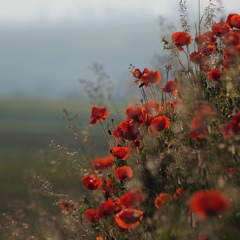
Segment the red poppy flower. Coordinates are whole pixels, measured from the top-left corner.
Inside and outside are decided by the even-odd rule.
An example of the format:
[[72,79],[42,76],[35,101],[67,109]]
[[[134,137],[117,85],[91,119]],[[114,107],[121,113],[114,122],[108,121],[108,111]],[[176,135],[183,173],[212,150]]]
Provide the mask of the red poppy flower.
[[91,115],[90,118],[92,119],[90,123],[92,125],[96,123],[97,122],[102,121],[106,119],[108,115],[108,110],[106,108],[102,108],[93,106],[92,109]]
[[224,71],[230,71],[231,65],[231,63],[229,61],[225,60],[224,59],[222,64]]
[[217,190],[205,191],[201,190],[196,192],[192,195],[190,202],[190,208],[192,212],[196,214],[199,218],[203,220],[210,216],[216,216],[229,209],[231,205],[231,201],[230,200],[223,192]]
[[206,56],[209,56],[214,53],[216,49],[215,45],[214,45],[208,44],[210,45],[198,46],[198,53],[199,51],[202,55]]
[[232,128],[235,134],[238,134],[240,131],[240,112],[232,116],[232,118],[231,122]]
[[93,174],[89,175],[87,175],[82,178],[82,182],[85,188],[89,190],[95,190],[101,187],[102,185],[102,179],[99,177]]
[[113,161],[114,159],[112,155],[108,155],[110,156],[107,156],[103,158],[97,158],[93,159],[92,163],[92,167],[94,171],[102,171],[107,169],[105,168],[111,167],[115,166],[114,165]]
[[163,107],[163,109],[167,116],[172,116],[175,112],[176,114],[177,108],[177,107],[181,105],[182,104],[182,100],[179,98],[174,99],[176,100],[171,101],[167,101]]
[[128,147],[116,147],[112,148],[112,154],[118,158],[120,160],[126,160],[129,156],[130,152],[130,148]]
[[227,46],[224,50],[223,55],[226,60],[231,61],[231,60],[234,61],[240,57],[240,45],[235,46],[233,45],[229,45],[231,46]]
[[240,31],[238,30],[231,30],[222,37],[222,42],[226,45],[238,45],[240,42]]
[[216,22],[218,23],[214,23],[212,26],[212,30],[215,35],[219,37],[221,37],[225,34],[230,31],[230,27],[227,23],[223,22]]
[[135,68],[132,73],[133,77],[134,77],[138,79],[140,78],[142,74],[140,70],[137,68]]
[[214,45],[216,43],[217,39],[213,32],[212,31],[208,31],[208,32],[203,33],[205,34],[199,35],[196,39],[197,46],[198,45]]
[[200,118],[204,120],[208,120],[211,119],[212,115],[212,110],[210,106],[205,104],[204,104],[200,106],[194,111],[195,116]]
[[194,62],[196,64],[201,64],[205,63],[208,59],[208,57],[204,55],[200,52],[197,52],[195,51],[191,53],[189,57],[190,59],[190,61]]
[[161,206],[168,204],[168,203],[171,199],[172,198],[168,195],[170,194],[165,193],[162,193],[158,195],[155,199],[155,207],[159,209]]
[[230,123],[219,125],[218,128],[219,132],[223,135],[224,138],[229,138],[235,136],[235,134],[232,128],[231,122],[228,122]]
[[95,240],[105,240],[105,237],[101,236],[99,236],[95,238],[97,239]]
[[227,71],[231,69],[232,68],[238,68],[238,61],[235,60],[240,58],[240,44],[236,45],[238,46],[232,45],[230,45],[225,48],[223,54],[224,58],[223,65],[225,71]]
[[228,15],[226,23],[229,24],[229,25],[232,29],[234,27],[240,29],[240,15],[235,13],[234,14],[230,14]]
[[131,106],[126,109],[126,111],[125,111],[128,117],[128,119],[132,119],[136,121],[136,122],[140,122],[140,124],[143,120],[142,112],[142,108],[138,105],[134,105],[136,106]]
[[139,205],[139,204],[145,200],[145,195],[143,194],[141,189],[139,188],[135,188],[137,189],[133,189],[129,191],[123,195],[121,196],[120,200],[120,204],[127,207],[131,207]]
[[124,120],[126,121],[122,121],[115,130],[112,131],[113,135],[118,138],[125,138],[126,140],[130,140],[132,141],[137,140],[138,137],[140,133],[139,130],[140,124],[133,120]]
[[207,128],[204,123],[203,119],[199,117],[194,117],[196,118],[193,118],[191,125],[191,131],[188,135],[194,140],[199,140],[204,138],[207,133],[208,133]]
[[218,81],[221,77],[222,73],[218,68],[214,68],[214,69],[209,70],[207,74],[208,74],[208,78],[213,81]]
[[128,229],[137,227],[140,223],[143,218],[143,212],[139,210],[133,209],[125,209],[116,214],[115,219],[115,224],[119,227],[124,229]]
[[165,116],[161,116],[154,118],[152,121],[150,126],[149,127],[149,131],[153,133],[153,134],[157,134],[158,132],[163,130],[169,127],[170,126],[170,122],[168,118]]
[[153,115],[149,113],[148,114],[144,108],[143,111],[143,121],[141,125],[142,127],[146,126],[150,126],[152,120],[153,120],[155,115]]
[[117,179],[121,181],[122,180],[126,180],[132,177],[133,175],[132,169],[130,167],[126,166],[122,166],[122,167],[117,168],[115,174],[114,174]]
[[92,223],[98,222],[100,219],[98,215],[98,212],[96,210],[92,209],[89,209],[85,211],[84,215],[87,220]]
[[163,91],[169,93],[173,95],[177,95],[178,91],[178,86],[175,82],[174,80],[169,80],[162,89]]
[[183,196],[184,189],[182,188],[178,188],[173,195],[173,199],[177,200],[182,194]]
[[140,79],[141,83],[142,81],[147,88],[149,84],[149,83],[153,84],[161,81],[161,75],[159,71],[148,70],[148,71],[145,70],[142,75]]
[[179,51],[183,51],[183,46],[188,45],[192,43],[192,39],[190,34],[187,32],[176,32],[172,34],[172,39],[175,45],[179,50]]
[[238,113],[234,115],[233,115],[232,119],[229,123],[220,125],[218,128],[219,132],[223,135],[224,138],[229,138],[234,136],[239,133],[240,133],[240,112]]
[[109,197],[106,201],[98,206],[97,210],[99,218],[104,218],[106,219],[122,210],[122,205],[121,207],[119,199],[117,199],[114,201],[112,201]]
[[162,106],[157,102],[152,100],[147,102],[146,102],[143,107],[143,110],[147,111],[145,112],[154,116],[158,115],[162,110]]
[[113,130],[112,129],[112,133],[114,136],[115,137],[118,139],[122,139],[123,137],[124,130],[123,129],[124,125],[126,125],[128,121],[127,120],[123,120],[125,121],[120,122],[117,127]]

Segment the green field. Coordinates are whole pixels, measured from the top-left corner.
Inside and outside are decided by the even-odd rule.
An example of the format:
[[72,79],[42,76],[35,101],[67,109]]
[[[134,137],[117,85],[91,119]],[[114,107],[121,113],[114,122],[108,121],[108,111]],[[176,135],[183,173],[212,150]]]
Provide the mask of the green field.
[[[52,182],[54,187],[54,191],[61,193],[70,193],[72,197],[77,199],[81,194],[82,189],[80,177],[69,176],[65,168],[67,163],[50,166],[51,159],[57,159],[57,155],[49,145],[52,140],[56,143],[64,146],[65,145],[72,151],[77,151],[76,161],[82,161],[81,145],[74,139],[74,135],[67,127],[69,123],[63,116],[62,108],[66,108],[71,116],[78,114],[80,115],[76,120],[84,125],[88,126],[91,107],[89,103],[77,100],[63,100],[59,101],[55,100],[50,101],[34,99],[1,99],[0,104],[0,187],[1,194],[0,203],[0,212],[10,212],[14,213],[19,208],[23,209],[32,204],[33,199],[37,197],[29,191],[29,187],[31,180],[31,174],[35,172]],[[93,156],[108,154],[108,149],[100,124],[89,128],[90,136],[96,143],[95,147],[88,146],[93,153]],[[37,199],[49,205],[49,211],[57,211],[56,205],[51,208],[54,199],[48,198],[38,195]],[[30,220],[35,217],[31,215]]]

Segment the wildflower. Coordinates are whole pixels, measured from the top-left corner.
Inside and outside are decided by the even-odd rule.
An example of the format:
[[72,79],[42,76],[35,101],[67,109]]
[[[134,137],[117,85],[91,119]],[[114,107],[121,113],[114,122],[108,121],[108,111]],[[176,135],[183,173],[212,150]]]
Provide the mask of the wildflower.
[[137,68],[135,68],[132,73],[132,74],[135,78],[140,79],[141,75],[142,75],[141,71]]
[[208,57],[204,55],[200,52],[199,51],[197,52],[195,51],[191,53],[189,57],[190,59],[190,61],[194,62],[196,64],[201,64],[205,63],[208,59]]
[[225,59],[229,61],[230,60],[236,61],[236,57],[237,59],[240,55],[240,47],[239,45],[235,46],[233,45],[229,45],[231,46],[227,46],[224,50],[223,54],[224,58]]
[[240,15],[235,13],[234,14],[230,14],[228,15],[226,23],[229,24],[229,25],[232,29],[234,27],[240,29]]
[[121,139],[122,138],[133,141],[137,139],[140,133],[139,130],[140,124],[133,120],[127,120],[120,122],[118,126],[115,130],[112,131],[114,136]]
[[228,45],[224,50],[223,55],[224,59],[223,64],[224,70],[229,70],[231,68],[238,67],[238,63],[237,59],[239,59],[240,55],[240,44],[236,45],[238,46],[232,45]]
[[221,77],[222,73],[218,68],[214,68],[210,70],[209,70],[207,74],[208,74],[208,78],[213,81],[218,81]]
[[97,238],[96,236],[96,240],[102,240],[106,239],[102,236],[98,236]]
[[126,180],[132,177],[133,175],[132,169],[130,167],[126,166],[122,166],[122,167],[117,168],[114,175],[115,175],[116,178],[121,181]]
[[120,201],[121,205],[128,207],[131,207],[139,205],[141,202],[145,200],[145,195],[143,194],[141,189],[139,188],[135,188],[137,189],[133,189],[129,191],[120,197]]
[[149,131],[153,133],[153,134],[157,134],[158,132],[163,130],[169,127],[170,126],[170,122],[168,118],[165,116],[158,116],[160,117],[155,117],[152,121],[150,126],[149,127]]
[[89,175],[87,175],[82,178],[82,182],[85,188],[89,190],[94,190],[99,189],[102,185],[102,179],[99,177],[93,174]]
[[115,137],[119,139],[123,138],[124,129],[125,131],[126,129],[126,125],[127,125],[129,121],[127,120],[123,120],[125,121],[120,122],[117,127],[113,130],[112,129],[112,133]]
[[142,116],[142,108],[138,105],[134,105],[136,106],[131,106],[126,109],[126,111],[125,111],[128,117],[128,119],[132,119],[136,121],[137,122],[141,123],[143,121]]
[[182,188],[178,188],[173,195],[173,199],[177,200],[182,194],[183,196],[184,189]]
[[147,102],[146,102],[143,107],[143,110],[145,110],[145,112],[154,116],[158,115],[162,110],[162,106],[157,102],[152,100]]
[[89,209],[85,211],[84,215],[87,220],[91,223],[94,223],[99,221],[99,219],[98,212],[96,210],[92,209]]
[[168,101],[164,104],[163,108],[165,111],[163,112],[165,112],[167,116],[171,116],[175,113],[176,113],[177,108],[180,104],[181,106],[182,100],[180,98],[176,98],[176,99]]
[[239,44],[240,42],[240,31],[238,30],[231,30],[222,37],[222,42],[226,45],[235,45],[235,46]]
[[223,60],[223,63],[222,63],[224,71],[229,71],[231,67],[231,63],[229,61],[225,60]]
[[176,32],[172,34],[172,39],[175,45],[179,50],[180,52],[183,51],[183,46],[188,45],[192,43],[192,39],[190,34],[187,32]]
[[126,160],[129,156],[130,152],[130,148],[128,147],[116,147],[112,148],[112,154],[118,158],[120,160]]
[[174,80],[169,80],[162,89],[163,91],[169,93],[173,95],[177,95],[178,91],[178,86],[175,82]]
[[208,133],[207,128],[204,123],[203,119],[199,117],[195,117],[195,119],[194,117],[191,123],[191,131],[188,135],[194,140],[199,140],[204,138],[207,133]]
[[110,156],[107,156],[103,158],[97,158],[93,159],[92,163],[92,167],[94,171],[102,171],[109,167],[113,167],[114,165],[113,161],[114,159],[112,155],[108,155]]
[[92,125],[96,123],[97,122],[102,121],[106,119],[108,115],[108,110],[106,108],[102,108],[93,106],[92,109],[90,118],[92,119],[90,123]]
[[156,83],[161,81],[161,75],[159,71],[147,70],[147,71],[145,70],[142,75],[140,79],[141,82],[144,83],[145,86],[148,87],[149,83],[152,84]]
[[190,202],[190,208],[192,212],[196,214],[199,218],[203,220],[210,216],[215,216],[229,209],[231,205],[231,201],[230,200],[223,192],[217,190],[213,190],[207,191],[202,190],[195,192],[192,196]]
[[218,37],[222,37],[225,34],[230,31],[230,27],[227,23],[223,22],[216,22],[218,23],[214,23],[211,28],[212,28],[213,33]]
[[114,201],[112,201],[109,197],[105,202],[100,204],[97,209],[98,214],[99,218],[105,218],[105,219],[110,217],[110,216],[114,215],[120,211],[122,210],[122,205],[121,207],[119,199],[117,199]]
[[171,200],[171,196],[170,198],[169,194],[165,193],[162,193],[158,195],[155,199],[155,207],[159,209],[161,206],[165,205],[169,204],[167,203]]
[[234,136],[239,133],[240,133],[240,112],[238,113],[234,115],[233,115],[232,119],[229,123],[225,124],[223,124],[219,126],[218,127],[219,132],[223,135],[224,138],[229,138]]
[[128,229],[137,227],[140,223],[143,218],[143,212],[139,210],[133,209],[125,209],[116,214],[115,219],[115,224],[119,227],[124,229]]
[[202,55],[206,56],[209,56],[214,53],[216,49],[215,45],[211,44],[207,45],[201,46],[198,46],[198,53],[199,51]]
[[208,32],[203,33],[205,34],[200,35],[195,39],[197,44],[198,45],[203,46],[210,45],[214,45],[216,43],[217,39],[213,32],[212,31],[208,31]]

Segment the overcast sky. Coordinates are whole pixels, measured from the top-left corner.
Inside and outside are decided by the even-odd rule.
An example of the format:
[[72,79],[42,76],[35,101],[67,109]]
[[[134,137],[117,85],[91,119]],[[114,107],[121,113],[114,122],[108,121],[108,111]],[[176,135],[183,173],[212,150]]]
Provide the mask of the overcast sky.
[[124,0],[58,0],[12,0],[4,1],[6,0],[1,0],[0,18],[7,21],[23,21],[28,22],[37,19],[47,18],[49,20],[57,21],[63,19],[85,20],[90,18],[95,17],[102,20],[109,20],[109,17],[113,16],[118,17],[123,17],[122,14],[134,17],[143,13],[145,15],[154,15],[156,16],[160,13],[167,12],[172,5],[175,5],[176,0],[168,0],[167,3],[163,4],[158,0],[132,0],[128,1]]
[[[161,54],[162,47],[159,39],[162,33],[158,23],[158,17],[162,15],[178,26],[179,18],[179,10],[178,0],[96,0],[0,0],[0,81],[1,85],[0,96],[14,95],[16,94],[30,96],[55,96],[62,93],[69,95],[80,90],[78,78],[91,78],[92,76],[87,67],[94,61],[102,63],[106,71],[116,82],[125,81],[124,76],[130,63],[134,64],[141,68],[146,67],[151,67],[151,61],[155,53]],[[232,12],[240,13],[240,0],[222,0],[225,9],[222,16]],[[197,0],[186,0],[190,16],[197,16]],[[201,0],[202,10],[206,7],[207,0]]]
[[[85,20],[90,18],[88,17],[99,17],[108,21],[110,16],[123,17],[123,14],[134,17],[134,16],[141,15],[157,16],[159,14],[167,14],[174,11],[178,6],[178,0],[127,0],[55,0],[7,0],[9,1],[1,0],[0,19],[7,21],[5,22],[18,21],[23,21],[28,22],[37,19],[46,18],[49,20],[57,21],[61,19],[74,19],[78,20],[80,19]],[[239,0],[220,0],[227,10],[236,11]],[[197,8],[198,0],[186,0],[188,6],[191,6]],[[202,7],[205,7],[209,0],[201,0]],[[211,2],[218,2],[216,0]]]

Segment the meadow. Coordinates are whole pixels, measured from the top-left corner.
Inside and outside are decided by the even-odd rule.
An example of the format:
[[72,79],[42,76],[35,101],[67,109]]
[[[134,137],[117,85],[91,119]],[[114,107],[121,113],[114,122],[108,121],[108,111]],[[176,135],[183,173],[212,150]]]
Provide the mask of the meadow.
[[[81,111],[81,116],[76,120],[85,125],[89,124],[90,104],[84,101],[74,100],[51,100],[35,99],[13,98],[1,99],[0,110],[1,114],[0,121],[0,189],[1,193],[0,204],[0,213],[6,212],[15,213],[21,209],[25,210],[34,202],[33,198],[36,198],[29,189],[30,178],[33,173],[37,173],[50,181],[54,186],[54,190],[63,193],[68,189],[79,194],[83,188],[81,185],[79,176],[79,182],[68,177],[63,166],[51,166],[51,159],[55,159],[54,150],[48,145],[51,141],[62,146],[65,146],[73,151],[80,152],[77,158],[81,162],[81,153],[80,147],[78,143],[74,138],[73,134],[68,127],[69,122],[64,117],[63,108],[67,109],[68,113],[73,116],[77,114]],[[52,206],[54,200],[43,195],[36,194],[39,202],[44,203],[44,200],[49,211],[60,214],[59,207]],[[98,140],[102,129],[94,130],[92,138],[97,142],[96,146],[99,153],[104,152],[106,146],[104,141]],[[31,222],[37,221],[38,216],[32,213],[27,216]]]
[[[198,0],[199,12],[198,24],[192,31],[188,17],[186,2],[181,0],[179,4],[181,31],[174,32],[168,37],[162,37],[163,49],[169,52],[169,57],[162,71],[128,65],[132,78],[132,83],[140,93],[140,99],[136,95],[136,101],[126,108],[118,102],[112,105],[112,90],[109,79],[100,66],[93,66],[93,71],[98,77],[96,83],[86,80],[79,80],[89,98],[89,103],[77,100],[65,101],[41,101],[29,99],[19,99],[3,100],[1,106],[1,177],[2,189],[0,229],[4,234],[0,235],[0,239],[39,240],[86,239],[105,240],[109,239],[128,240],[140,239],[171,240],[182,239],[211,240],[240,239],[240,184],[240,143],[240,90],[239,85],[240,67],[240,15],[236,13],[229,14],[225,20],[215,21],[216,14],[219,10],[212,0],[201,15],[201,4]],[[136,92],[131,92],[125,100],[129,102]]]

